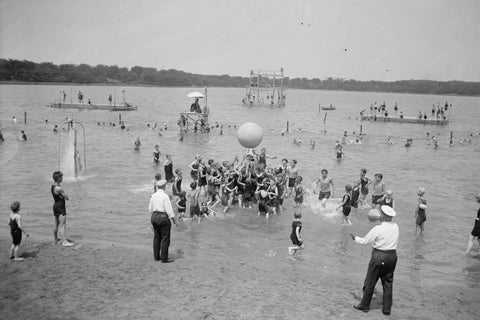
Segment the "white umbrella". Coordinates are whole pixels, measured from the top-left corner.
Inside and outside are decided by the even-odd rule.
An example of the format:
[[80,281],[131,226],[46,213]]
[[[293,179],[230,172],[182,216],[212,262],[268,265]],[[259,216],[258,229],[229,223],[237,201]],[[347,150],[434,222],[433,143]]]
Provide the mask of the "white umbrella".
[[194,98],[204,98],[204,95],[202,93],[198,92],[192,92],[188,94],[187,97]]

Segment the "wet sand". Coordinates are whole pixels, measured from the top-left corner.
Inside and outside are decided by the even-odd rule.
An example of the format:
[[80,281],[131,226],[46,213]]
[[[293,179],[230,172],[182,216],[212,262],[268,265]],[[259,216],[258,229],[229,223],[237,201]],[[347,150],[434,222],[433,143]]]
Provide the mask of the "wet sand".
[[[344,274],[337,269],[313,265],[306,260],[287,260],[283,263],[271,259],[249,260],[247,256],[229,259],[222,255],[209,254],[186,255],[172,243],[170,256],[176,260],[172,263],[164,264],[153,261],[150,250],[145,247],[136,249],[108,243],[94,245],[80,243],[69,249],[46,241],[36,242],[30,240],[20,249],[25,261],[9,261],[6,250],[11,242],[4,236],[0,241],[0,246],[4,252],[0,267],[0,308],[3,319],[117,319],[354,319],[385,319],[381,312],[382,289],[379,282],[369,313],[365,314],[352,308],[360,298],[363,277]],[[478,288],[465,286],[461,283],[445,285],[428,285],[412,290],[415,285],[405,272],[397,272],[394,287],[394,304],[390,319],[478,319],[480,315]],[[368,261],[359,261],[359,268],[366,269]]]

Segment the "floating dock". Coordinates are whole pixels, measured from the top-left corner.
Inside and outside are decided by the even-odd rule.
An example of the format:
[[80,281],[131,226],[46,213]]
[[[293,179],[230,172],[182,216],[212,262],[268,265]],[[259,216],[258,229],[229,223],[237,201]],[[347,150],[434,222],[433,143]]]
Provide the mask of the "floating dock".
[[426,124],[431,125],[447,125],[449,124],[449,120],[448,118],[442,119],[424,119],[409,117],[402,117],[402,118],[398,116],[393,117],[387,116],[388,117],[383,116],[369,115],[362,115],[360,119],[364,121],[381,122],[386,122],[409,123]]

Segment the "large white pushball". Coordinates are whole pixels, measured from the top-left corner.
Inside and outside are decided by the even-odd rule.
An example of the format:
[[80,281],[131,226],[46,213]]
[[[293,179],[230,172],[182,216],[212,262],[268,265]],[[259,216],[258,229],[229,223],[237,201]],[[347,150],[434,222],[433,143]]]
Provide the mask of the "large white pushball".
[[371,209],[368,213],[367,215],[370,222],[375,222],[379,220],[380,216],[381,215],[379,210],[377,209]]
[[256,148],[261,142],[263,138],[263,131],[261,127],[257,124],[252,122],[246,122],[240,126],[237,132],[237,138],[240,144],[244,147],[250,149]]

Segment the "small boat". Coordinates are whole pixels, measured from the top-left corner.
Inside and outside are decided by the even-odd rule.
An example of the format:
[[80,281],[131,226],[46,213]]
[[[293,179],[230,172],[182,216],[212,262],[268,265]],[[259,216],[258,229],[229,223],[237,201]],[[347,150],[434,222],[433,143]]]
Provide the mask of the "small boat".
[[389,116],[385,117],[386,116],[368,115],[361,115],[361,120],[365,121],[382,122],[386,122],[409,123],[427,124],[434,125],[449,125],[449,118],[439,119],[421,119],[417,117],[416,118],[412,117]]
[[133,105],[129,103],[119,104],[104,104],[82,103],[69,103],[55,102],[48,105],[48,107],[54,108],[65,109],[75,109],[94,110],[98,110],[121,111],[128,111],[137,110],[137,106],[133,106]]
[[326,107],[321,107],[321,110],[336,110],[336,106],[335,108],[331,103],[330,106]]

